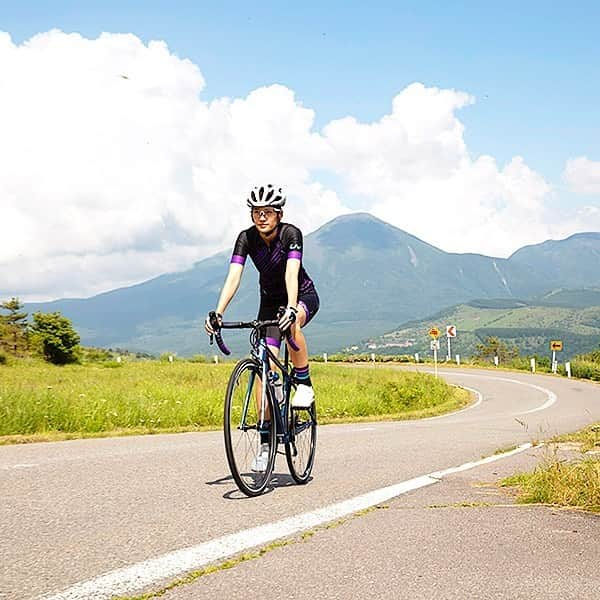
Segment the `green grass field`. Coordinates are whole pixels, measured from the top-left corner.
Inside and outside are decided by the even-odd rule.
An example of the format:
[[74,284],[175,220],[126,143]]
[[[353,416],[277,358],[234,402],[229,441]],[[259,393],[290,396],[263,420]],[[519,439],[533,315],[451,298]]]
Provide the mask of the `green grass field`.
[[[184,431],[220,428],[222,424],[224,392],[233,364],[218,365],[182,362],[171,363],[158,361],[76,365],[57,367],[38,361],[22,360],[0,367],[0,444],[97,436]],[[319,423],[361,420],[403,419],[436,415],[462,407],[470,401],[469,394],[427,374],[402,372],[384,367],[352,367],[316,364],[311,368],[316,393]]]

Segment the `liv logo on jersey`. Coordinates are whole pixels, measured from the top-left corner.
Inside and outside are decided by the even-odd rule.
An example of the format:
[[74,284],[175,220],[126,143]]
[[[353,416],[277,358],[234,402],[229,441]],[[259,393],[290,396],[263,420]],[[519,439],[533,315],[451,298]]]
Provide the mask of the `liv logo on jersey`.
[[295,243],[291,243],[289,247],[290,250],[301,250],[301,245]]

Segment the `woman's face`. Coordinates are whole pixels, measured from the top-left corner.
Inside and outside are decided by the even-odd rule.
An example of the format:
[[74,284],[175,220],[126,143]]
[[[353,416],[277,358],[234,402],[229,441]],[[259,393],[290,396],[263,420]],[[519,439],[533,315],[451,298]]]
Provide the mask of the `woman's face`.
[[282,211],[267,207],[262,208],[252,208],[251,215],[253,222],[260,233],[267,234],[274,230],[279,223],[282,217]]

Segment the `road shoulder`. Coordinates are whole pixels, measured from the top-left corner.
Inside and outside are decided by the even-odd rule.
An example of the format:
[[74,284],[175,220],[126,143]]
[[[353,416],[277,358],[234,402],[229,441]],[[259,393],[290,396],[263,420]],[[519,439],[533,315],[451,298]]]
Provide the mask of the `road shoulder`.
[[265,553],[259,558],[242,562],[233,568],[201,577],[191,584],[175,587],[165,598],[225,597],[241,599],[258,592],[263,598],[315,596],[321,598],[365,597],[388,598],[434,597],[439,598],[572,598],[593,597],[600,585],[597,538],[600,534],[600,516],[581,511],[542,506],[516,504],[514,491],[497,486],[499,480],[518,471],[532,470],[551,450],[546,447],[537,447],[505,459],[446,477],[436,484],[401,496],[379,508],[301,537],[295,542]]

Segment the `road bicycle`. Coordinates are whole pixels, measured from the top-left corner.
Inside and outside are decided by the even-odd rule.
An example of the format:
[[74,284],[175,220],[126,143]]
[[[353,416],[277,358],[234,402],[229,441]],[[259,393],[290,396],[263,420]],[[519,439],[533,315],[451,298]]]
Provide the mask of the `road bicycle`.
[[[279,445],[282,444],[291,476],[296,483],[304,484],[309,481],[315,457],[317,426],[315,402],[308,408],[291,407],[290,398],[298,383],[289,360],[288,343],[294,350],[298,349],[291,335],[287,332],[283,363],[276,357],[267,345],[266,328],[278,324],[277,320],[219,323],[214,311],[210,317],[218,347],[226,355],[231,354],[222,337],[221,329],[250,329],[251,356],[237,362],[229,380],[224,403],[224,439],[228,463],[233,477],[240,490],[248,496],[257,496],[263,493],[271,480]],[[261,451],[261,445],[268,442],[268,454],[264,471],[256,469],[257,459]]]

